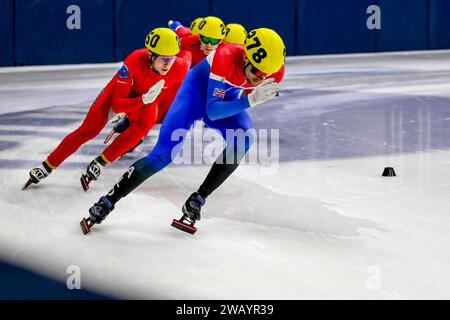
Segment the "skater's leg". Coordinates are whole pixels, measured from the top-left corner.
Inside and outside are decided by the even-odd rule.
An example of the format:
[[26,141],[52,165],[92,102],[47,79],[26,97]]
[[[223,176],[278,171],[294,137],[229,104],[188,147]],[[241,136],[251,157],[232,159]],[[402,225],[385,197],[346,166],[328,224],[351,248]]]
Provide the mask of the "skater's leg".
[[187,132],[191,127],[194,121],[201,118],[205,102],[199,90],[194,82],[190,83],[185,81],[165,117],[161,127],[158,142],[150,154],[134,163],[122,176],[110,191],[89,209],[90,221],[97,223],[105,218],[114,208],[115,203],[132,191],[148,178],[162,169],[172,162],[173,157],[177,155],[184,142],[184,138]]
[[230,117],[214,121],[204,119],[205,124],[210,128],[218,130],[225,139],[227,144],[221,155],[218,157],[197,192],[194,192],[186,201],[182,208],[183,213],[193,221],[201,219],[201,208],[205,203],[206,198],[226,180],[237,168],[240,162],[250,147],[254,139],[251,119],[245,111]]
[[252,123],[250,116],[245,111],[231,117],[213,121],[206,120],[205,122],[208,127],[218,130],[222,135],[226,141],[227,145],[220,156],[216,160],[208,174],[198,190],[198,192],[203,198],[207,197],[225,181],[238,167],[242,159],[250,148],[254,139],[254,135]]
[[93,104],[80,127],[65,137],[58,146],[47,158],[45,162],[53,169],[57,167],[68,157],[72,154],[83,144],[97,136],[107,123],[109,110],[111,106],[111,95],[107,91],[103,91]]
[[97,180],[105,166],[114,161],[120,156],[137,145],[153,126],[156,120],[158,109],[156,104],[149,104],[129,114],[127,118],[129,125],[103,152],[102,154],[92,161],[88,166],[85,174],[83,174],[80,181],[84,190],[88,191],[91,181]]
[[117,137],[114,140],[102,153],[102,157],[108,164],[114,161],[119,157],[137,145],[141,140],[150,130],[153,126],[157,118],[158,109],[155,103],[150,105],[147,105],[140,109],[128,115],[129,127],[125,130]]
[[159,137],[156,145],[152,151],[147,156],[136,161],[123,175],[110,191],[107,196],[109,201],[114,205],[120,199],[132,191],[148,178],[161,170],[172,162],[174,157],[178,154],[182,147],[186,133],[191,127],[195,120],[201,117],[199,110],[202,110],[199,106],[202,102],[201,95],[193,89],[190,95],[185,95],[177,96],[166,115],[160,130]]
[[81,126],[77,129],[65,137],[58,146],[44,161],[40,167],[34,168],[29,172],[30,178],[21,190],[25,190],[31,183],[38,183],[50,174],[52,170],[59,166],[63,161],[77,150],[82,144],[95,137],[101,131],[108,121],[108,116],[111,103],[111,96],[106,89],[97,98],[92,105]]

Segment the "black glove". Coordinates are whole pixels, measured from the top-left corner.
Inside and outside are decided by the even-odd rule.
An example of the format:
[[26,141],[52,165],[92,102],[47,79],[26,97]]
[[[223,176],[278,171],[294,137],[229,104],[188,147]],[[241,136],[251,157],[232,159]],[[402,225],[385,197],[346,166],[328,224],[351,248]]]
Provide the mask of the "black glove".
[[130,125],[130,122],[128,118],[126,117],[125,117],[119,121],[115,124],[113,128],[116,133],[121,133],[125,131]]

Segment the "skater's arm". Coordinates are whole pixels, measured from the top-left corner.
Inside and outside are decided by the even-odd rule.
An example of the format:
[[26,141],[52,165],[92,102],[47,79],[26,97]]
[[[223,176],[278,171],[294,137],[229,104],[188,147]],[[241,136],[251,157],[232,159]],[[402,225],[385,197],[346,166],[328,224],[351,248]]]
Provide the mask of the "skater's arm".
[[[208,85],[208,91],[206,111],[208,116],[211,120],[214,120],[229,117],[251,107],[248,95],[241,95],[239,98],[237,94],[239,88],[234,88],[225,82],[217,79],[221,77],[211,74]],[[284,66],[277,72],[267,78],[273,78],[275,83],[280,83],[283,78],[285,71]],[[229,97],[235,95],[235,98],[224,100],[225,96]],[[248,90],[247,94],[254,90]]]
[[159,99],[158,106],[158,117],[156,123],[162,123],[166,114],[172,103],[181,84],[181,80],[179,82],[173,85],[162,93]]
[[116,113],[124,113],[131,112],[143,105],[142,100],[142,96],[135,97],[131,98],[129,97],[130,93],[133,83],[133,79],[135,75],[133,59],[131,54],[124,62],[120,70],[118,71],[117,78],[114,88],[113,100],[112,101],[112,110]]
[[176,21],[170,20],[168,24],[169,28],[176,32],[179,37],[181,37],[192,34],[191,33],[191,31],[189,27],[185,27],[180,21]]
[[112,104],[112,110],[116,113],[129,113],[143,106],[142,96],[131,98],[128,97],[132,85],[128,86],[117,83],[115,88],[114,93]]
[[[267,77],[268,79],[273,78],[276,83],[280,84],[283,78],[284,78],[285,70],[285,66],[283,65],[278,72],[275,73]],[[252,89],[247,89],[245,90],[247,94],[247,95],[251,93],[253,91],[253,87]]]
[[250,107],[250,105],[247,97],[245,96],[235,99],[228,100],[224,100],[225,95],[230,94],[232,91],[241,90],[237,88],[233,88],[229,85],[224,82],[219,81],[214,79],[209,79],[208,88],[206,110],[208,116],[211,120],[215,120],[228,117],[241,112],[246,109]]
[[176,30],[177,35],[181,38],[188,36],[192,35],[191,30],[189,27],[185,27],[181,25]]
[[[278,95],[278,84],[274,78],[267,78],[260,83],[250,94],[238,96],[236,91],[227,96],[226,91],[229,90],[234,90],[238,89],[231,86],[224,91],[226,85],[224,80],[220,84],[222,88],[218,87],[218,81],[215,83],[210,82],[211,87],[208,87],[207,115],[211,120],[215,120],[232,116],[248,108],[261,104]],[[224,97],[228,99],[224,101]]]

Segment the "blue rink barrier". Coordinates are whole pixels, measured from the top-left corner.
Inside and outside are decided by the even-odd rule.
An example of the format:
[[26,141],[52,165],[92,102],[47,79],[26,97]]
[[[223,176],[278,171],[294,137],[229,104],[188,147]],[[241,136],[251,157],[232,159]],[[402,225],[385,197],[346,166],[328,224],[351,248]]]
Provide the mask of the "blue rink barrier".
[[0,66],[9,66],[14,64],[14,57],[13,40],[14,42],[13,33],[13,0],[1,0],[0,19]]
[[429,0],[429,11],[430,15],[429,24],[430,37],[429,42],[429,49],[443,49],[450,48],[450,0]]
[[15,0],[15,62],[19,65],[46,64],[79,63],[109,62],[114,61],[113,30],[113,0],[98,0],[94,1],[88,0]]
[[381,22],[382,28],[377,31],[377,40],[376,51],[383,51],[416,50],[422,50],[427,49],[428,41],[428,0],[378,0],[378,4],[382,11],[382,15]]
[[298,38],[296,52],[298,54],[321,54],[342,53],[365,52],[375,52],[376,34],[373,30],[366,29],[366,20],[368,16],[366,13],[367,8],[375,2],[374,0],[299,0],[298,11],[298,29],[297,36]]
[[288,55],[296,55],[296,16],[297,0],[279,0],[274,2],[269,6],[267,2],[263,4],[260,2],[236,0],[212,0],[211,10],[211,14],[220,17],[226,23],[240,23],[249,31],[253,29],[262,27],[271,28],[277,31],[282,37],[285,43]]
[[143,1],[115,0],[115,26],[116,30],[115,41],[115,55],[117,60],[121,61],[130,53],[134,50],[144,47],[145,38],[149,31],[157,27],[167,27],[168,20],[177,20],[188,26],[195,17],[208,15],[209,11],[209,0],[185,0]]
[[[280,0],[276,2],[265,0],[258,2],[235,0],[176,0],[156,1],[134,0],[1,0],[0,21],[0,66],[18,65],[107,62],[123,60],[133,50],[144,47],[145,36],[154,27],[167,26],[168,19],[178,20],[187,26],[198,16],[215,15],[221,17],[225,23],[235,22],[243,24],[247,30],[260,27],[272,28],[278,31],[284,39],[288,55],[347,53],[450,48],[450,0]],[[379,28],[369,27],[369,21],[374,14],[374,6],[379,12]]]

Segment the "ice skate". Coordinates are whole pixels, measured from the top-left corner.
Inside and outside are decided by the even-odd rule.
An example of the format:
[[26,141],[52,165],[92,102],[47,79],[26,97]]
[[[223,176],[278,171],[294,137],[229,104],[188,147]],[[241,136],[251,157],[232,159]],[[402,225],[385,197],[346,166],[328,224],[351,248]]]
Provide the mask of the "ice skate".
[[52,170],[48,165],[44,162],[42,166],[37,168],[33,168],[29,173],[30,177],[28,181],[26,182],[22,188],[22,190],[26,190],[32,183],[36,184],[38,183],[49,175]]
[[188,199],[185,203],[182,208],[183,216],[179,219],[173,219],[172,226],[187,233],[194,234],[198,229],[194,226],[196,222],[201,219],[201,208],[205,203],[205,199],[199,194],[195,191]]
[[110,202],[106,196],[103,197],[89,209],[89,217],[83,218],[80,224],[83,234],[85,235],[90,232],[94,224],[100,224],[106,217],[114,208],[114,205]]
[[88,165],[86,173],[82,174],[80,181],[84,191],[86,192],[89,188],[90,182],[97,179],[100,176],[102,168],[106,163],[100,158],[102,157],[99,157],[95,159]]

